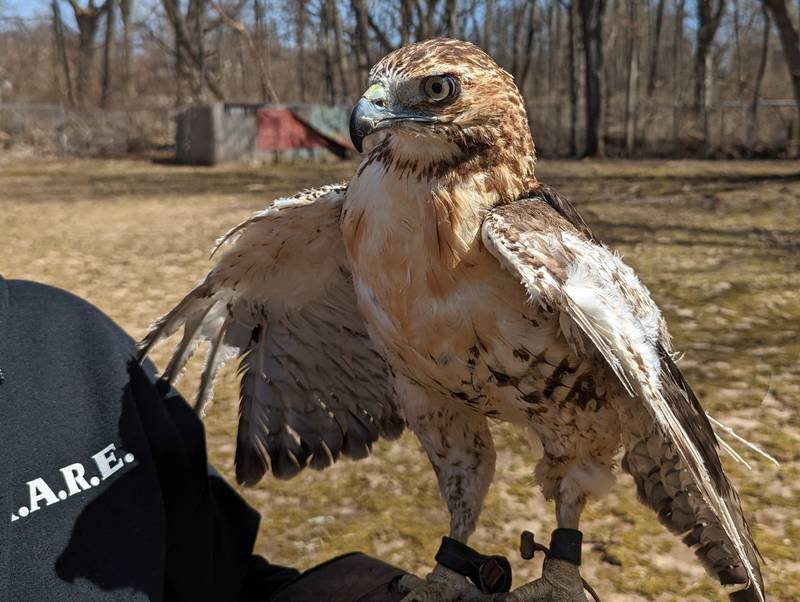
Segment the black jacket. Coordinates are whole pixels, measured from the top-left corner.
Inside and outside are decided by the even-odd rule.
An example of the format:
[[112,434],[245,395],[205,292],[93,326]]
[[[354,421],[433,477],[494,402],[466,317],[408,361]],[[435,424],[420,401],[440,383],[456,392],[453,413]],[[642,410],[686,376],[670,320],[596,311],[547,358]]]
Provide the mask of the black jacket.
[[0,557],[0,600],[109,600],[114,599],[221,600],[254,597],[264,600],[297,572],[272,566],[251,554],[260,517],[220,478],[207,472],[203,427],[182,398],[156,381],[150,368],[141,368],[134,359],[135,345],[113,322],[93,306],[61,290],[25,281],[0,281]]

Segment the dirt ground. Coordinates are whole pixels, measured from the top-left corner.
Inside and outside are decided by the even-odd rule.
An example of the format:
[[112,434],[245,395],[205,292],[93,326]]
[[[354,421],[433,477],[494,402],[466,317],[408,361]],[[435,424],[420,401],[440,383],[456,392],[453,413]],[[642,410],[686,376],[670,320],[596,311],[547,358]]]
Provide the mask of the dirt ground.
[[[708,411],[781,460],[780,470],[746,452],[752,471],[725,459],[765,560],[765,579],[771,600],[800,600],[800,567],[796,549],[800,533],[800,164],[784,162],[541,162],[539,176],[572,199],[599,236],[636,268],[667,315],[677,348],[685,353],[681,365]],[[168,310],[206,271],[208,250],[217,236],[274,198],[304,187],[348,178],[354,164],[199,168],[158,165],[143,161],[49,161],[32,158],[0,165],[0,230],[3,242],[0,271],[6,278],[33,278],[71,290],[101,307],[138,339],[153,319]],[[379,443],[372,458],[359,462],[343,461],[324,473],[308,471],[288,483],[268,478],[242,494],[264,515],[257,549],[273,561],[305,568],[347,550],[364,550],[415,572],[427,570],[448,520],[426,458],[408,433],[395,443]],[[588,507],[583,528],[586,537],[584,575],[605,600],[723,600],[722,590],[701,570],[691,554],[636,502],[630,478],[620,475],[612,494]],[[499,424],[495,430],[498,452],[497,472],[473,544],[484,551],[514,556],[520,531],[527,527],[546,542],[555,515],[532,481],[532,458],[520,433]],[[231,366],[216,391],[217,399],[206,420],[210,458],[226,476],[232,477],[236,407],[235,369]],[[539,574],[539,562],[513,561],[517,584]],[[188,397],[197,380],[196,365],[179,384]],[[164,346],[155,357],[162,366],[169,350]]]

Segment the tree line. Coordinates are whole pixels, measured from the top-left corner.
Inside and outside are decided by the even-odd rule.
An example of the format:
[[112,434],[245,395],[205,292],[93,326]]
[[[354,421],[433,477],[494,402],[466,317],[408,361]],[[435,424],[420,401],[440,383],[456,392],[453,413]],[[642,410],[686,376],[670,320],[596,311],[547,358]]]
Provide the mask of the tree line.
[[549,153],[575,156],[636,155],[646,152],[711,155],[716,150],[712,131],[735,131],[740,154],[753,154],[769,137],[786,139],[784,153],[796,154],[800,145],[800,0],[688,0],[289,0],[51,0],[48,13],[20,19],[5,16],[0,2],[0,102],[55,102],[76,110],[130,110],[220,101],[237,102],[351,104],[364,89],[369,67],[384,54],[407,43],[438,36],[458,37],[478,44],[514,76],[527,101],[535,136]]

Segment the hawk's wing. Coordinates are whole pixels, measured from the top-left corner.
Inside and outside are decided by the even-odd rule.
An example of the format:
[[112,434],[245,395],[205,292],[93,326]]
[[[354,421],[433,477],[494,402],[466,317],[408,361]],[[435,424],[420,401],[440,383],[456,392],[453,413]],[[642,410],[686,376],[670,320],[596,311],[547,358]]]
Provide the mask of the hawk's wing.
[[658,512],[663,522],[675,532],[686,535],[685,543],[697,547],[697,554],[723,583],[746,584],[756,600],[763,599],[763,589],[756,551],[736,493],[724,474],[717,450],[718,443],[703,409],[669,355],[669,339],[661,314],[643,284],[620,258],[596,240],[572,206],[551,191],[540,194],[496,208],[487,215],[482,228],[483,243],[502,265],[520,279],[532,303],[561,310],[560,330],[578,352],[599,354],[629,395],[620,408],[623,437],[627,452],[625,465],[636,481],[642,500]]
[[236,479],[245,484],[255,484],[269,467],[279,478],[291,478],[308,464],[315,468],[326,468],[342,454],[355,458],[365,457],[378,436],[398,436],[405,423],[398,413],[386,365],[369,338],[357,304],[339,227],[340,212],[346,189],[345,185],[323,187],[277,201],[227,233],[217,244],[218,261],[205,278],[174,309],[155,323],[141,345],[142,358],[154,345],[183,327],[183,336],[164,373],[164,379],[174,382],[201,341],[209,341],[209,350],[197,393],[196,408],[201,411],[209,399],[214,379],[225,360],[240,357],[240,407],[236,456]]

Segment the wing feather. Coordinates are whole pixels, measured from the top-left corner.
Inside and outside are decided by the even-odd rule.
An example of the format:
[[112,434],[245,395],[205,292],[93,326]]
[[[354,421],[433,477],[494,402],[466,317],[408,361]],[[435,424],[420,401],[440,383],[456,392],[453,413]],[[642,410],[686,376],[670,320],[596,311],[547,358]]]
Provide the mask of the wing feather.
[[[717,441],[704,411],[668,353],[669,339],[662,315],[635,274],[620,258],[594,239],[582,219],[567,215],[546,198],[523,199],[491,210],[481,230],[485,245],[504,266],[519,277],[532,302],[561,309],[560,327],[565,337],[577,351],[596,350],[629,397],[621,411],[634,421],[621,420],[624,431],[637,422],[656,426],[641,437],[647,449],[626,460],[629,467],[643,461],[651,473],[656,459],[675,456],[680,475],[689,481],[682,487],[703,502],[682,505],[669,498],[663,478],[637,481],[642,497],[658,511],[668,497],[671,502],[663,518],[669,526],[684,530],[690,521],[693,530],[702,532],[686,542],[704,546],[698,553],[723,582],[744,583],[754,600],[763,600],[763,587],[755,548],[737,496],[722,469],[717,450]],[[630,456],[634,437],[622,433]],[[731,581],[736,565],[740,568],[738,581]],[[677,515],[673,524],[670,512],[674,509]],[[635,478],[648,474],[631,471]]]
[[239,356],[240,402],[236,457],[237,480],[252,486],[269,469],[280,478],[291,478],[308,465],[319,469],[330,465],[343,455],[359,459],[369,454],[372,445],[380,436],[395,437],[403,430],[404,421],[397,408],[387,366],[367,334],[364,320],[359,312],[338,224],[345,186],[322,187],[276,202],[226,233],[215,246],[216,264],[203,281],[163,318],[156,322],[141,344],[142,358],[160,341],[183,328],[183,335],[163,376],[174,382],[200,342],[209,341],[208,350],[194,405],[201,413],[212,396],[213,383],[224,363]]
[[[195,403],[195,410],[200,416],[204,416],[209,402],[213,394],[213,386],[218,372],[226,362],[236,356],[239,345],[231,345],[229,332],[232,318],[226,311],[218,331],[210,335],[210,341],[209,348],[201,375]],[[164,378],[168,378],[167,371]]]
[[202,339],[202,335],[201,330],[210,312],[216,307],[216,303],[209,303],[201,309],[188,316],[185,322],[183,335],[167,366],[164,371],[163,378],[172,383],[176,383],[188,362],[194,354]]

